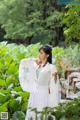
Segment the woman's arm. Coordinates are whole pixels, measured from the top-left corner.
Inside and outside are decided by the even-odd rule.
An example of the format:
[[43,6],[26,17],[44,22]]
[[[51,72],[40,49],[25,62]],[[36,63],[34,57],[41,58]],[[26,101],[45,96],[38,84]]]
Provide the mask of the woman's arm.
[[61,88],[59,78],[57,69],[55,65],[51,65],[51,77],[49,87],[50,91],[49,89],[50,97],[50,106],[57,106],[61,99]]
[[59,79],[58,71],[55,65],[52,65],[51,70],[51,80],[54,80],[56,84],[57,80],[58,79]]

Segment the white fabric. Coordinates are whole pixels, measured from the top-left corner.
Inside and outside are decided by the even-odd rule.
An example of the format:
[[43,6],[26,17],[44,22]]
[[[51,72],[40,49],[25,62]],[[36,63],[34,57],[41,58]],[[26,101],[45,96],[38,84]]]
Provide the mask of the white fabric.
[[36,78],[34,70],[33,63],[34,58],[25,58],[20,61],[19,70],[19,78],[20,84],[23,90],[24,91],[33,92],[31,91],[35,90],[36,87],[34,87],[35,85],[35,80],[33,79],[36,79],[35,76]]
[[[53,107],[57,106],[60,101],[60,96],[59,92],[60,88],[59,79],[56,84],[54,81],[54,77],[53,79],[52,74],[56,72],[56,68],[55,65],[51,64],[48,62],[45,67],[43,67],[39,73],[38,77],[37,78],[36,71],[38,69],[38,65],[33,61],[36,59],[32,58],[28,58],[26,59],[21,60],[19,70],[19,79],[21,86],[24,91],[29,91],[30,93],[29,101],[28,105],[28,109],[29,107],[33,108],[37,108],[38,111],[42,111],[44,107]],[[35,113],[30,111],[29,108],[26,113],[26,117],[25,120],[30,120],[28,119],[32,116],[33,119],[31,120],[35,120]],[[49,87],[51,92],[49,95]]]
[[56,107],[60,101],[61,99],[61,89],[60,82],[58,76],[57,77],[57,81],[55,83],[54,76],[51,75],[56,72],[57,72],[56,67],[56,66],[51,64],[51,73],[50,86],[49,85],[50,89],[50,92],[49,97],[50,101],[49,106],[52,107]]

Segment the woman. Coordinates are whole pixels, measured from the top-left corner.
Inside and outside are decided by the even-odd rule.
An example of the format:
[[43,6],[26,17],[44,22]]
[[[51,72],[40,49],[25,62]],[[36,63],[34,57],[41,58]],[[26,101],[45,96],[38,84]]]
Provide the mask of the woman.
[[60,88],[59,80],[57,78],[56,80],[57,70],[55,66],[55,65],[52,64],[52,48],[48,45],[44,45],[46,46],[42,46],[39,50],[39,55],[38,59],[34,58],[27,58],[26,60],[26,58],[22,60],[21,61],[19,69],[19,79],[21,86],[24,91],[29,91],[30,93],[29,101],[28,106],[28,109],[26,113],[26,117],[25,120],[29,120],[32,116],[32,120],[35,120],[35,112],[32,112],[29,108],[35,108],[39,111],[41,111],[44,109],[42,108],[49,107],[53,107],[57,106],[60,101],[60,96],[59,92]]

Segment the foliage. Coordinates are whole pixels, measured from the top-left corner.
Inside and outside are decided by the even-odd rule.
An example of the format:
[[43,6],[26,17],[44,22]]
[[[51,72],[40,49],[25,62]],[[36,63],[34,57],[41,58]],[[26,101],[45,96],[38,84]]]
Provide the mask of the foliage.
[[33,44],[36,41],[41,41],[43,43],[49,42],[53,40],[53,43],[55,39],[56,41],[58,30],[61,26],[62,28],[62,19],[63,13],[58,11],[55,7],[54,2],[51,0],[43,1],[45,0],[34,0],[36,1],[30,0],[10,0],[1,0],[0,3],[0,20],[1,28],[3,28],[5,30],[6,34],[5,33],[5,38],[15,39],[19,40],[19,39],[23,40],[24,38],[25,42],[27,40],[30,44],[32,40]]
[[[32,52],[34,51],[38,51],[38,47],[40,46],[39,44],[33,45],[28,46],[27,49],[22,45],[18,46],[15,44],[7,44],[7,42],[4,42],[0,43],[0,111],[3,112],[8,111],[10,119],[12,116],[13,115],[14,120],[16,116],[19,116],[19,114],[23,114],[24,113],[16,113],[16,112],[21,110],[21,111],[25,113],[27,108],[28,101],[29,95],[29,93],[27,92],[22,91],[22,90],[19,83],[18,78],[19,80],[18,76],[18,72],[20,60],[26,57],[29,57],[33,55],[34,56],[36,56],[37,52],[35,53]],[[24,119],[24,114],[23,116]]]
[[[28,44],[39,42],[43,43],[41,44],[49,43],[53,45],[53,46],[62,45],[63,45],[64,38],[65,40],[65,45],[69,44],[70,45],[75,42],[79,43],[80,41],[80,19],[80,4],[67,4],[64,10],[63,5],[58,5],[56,0],[34,0],[36,1],[30,0],[8,0],[0,0],[0,28],[3,37],[4,31],[5,31],[4,39],[5,38],[7,38],[18,43],[18,41]],[[80,2],[80,0],[73,0],[76,1]],[[64,36],[65,34],[65,37]]]
[[79,45],[75,45],[77,46],[71,47],[71,46],[66,49],[65,48],[65,53],[63,57],[64,57],[63,60],[64,58],[64,62],[68,64],[70,68],[71,67],[76,68],[76,67],[80,67],[80,46]]
[[[66,42],[68,42],[68,44],[71,44],[73,40],[75,42],[80,42],[80,4],[68,4],[67,6],[66,4],[66,9],[68,9],[68,10],[65,14],[65,16],[63,20],[63,22],[64,22],[66,26],[64,30],[64,32],[66,36]],[[80,0],[76,0],[74,1],[80,2]]]
[[64,77],[64,75],[65,71],[71,68],[79,68],[80,66],[80,45],[75,45],[77,46],[69,46],[69,47],[65,49],[56,47],[55,49],[54,47],[53,54],[53,56],[54,54],[56,58],[55,62],[57,67],[60,74],[60,75]]
[[[38,116],[39,113],[41,113],[42,119],[43,120],[53,120],[54,116],[56,119],[57,120],[80,120],[80,98],[78,98],[74,99],[74,100],[63,103],[61,103],[56,107],[55,108],[45,107],[43,111],[42,112],[37,112],[35,108],[34,111],[36,112],[36,116]],[[38,120],[37,118],[36,120]]]
[[25,116],[23,112],[22,111],[18,111],[13,114],[13,118],[11,119],[16,120],[24,120],[25,118]]

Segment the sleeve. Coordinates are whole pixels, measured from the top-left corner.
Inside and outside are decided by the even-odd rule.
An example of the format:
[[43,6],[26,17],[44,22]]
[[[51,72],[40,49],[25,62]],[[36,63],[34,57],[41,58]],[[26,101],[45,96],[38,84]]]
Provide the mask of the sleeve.
[[[57,82],[57,78],[56,80],[57,76],[57,71],[56,66],[52,64],[50,67],[50,78],[49,87],[51,87],[51,84],[52,82],[56,84]],[[55,78],[55,76],[56,76],[56,77]]]
[[[61,97],[61,91],[60,93],[61,89],[60,83],[57,73],[57,69],[55,65],[51,65],[50,69],[51,71],[50,82],[49,86],[50,92],[50,106],[52,107],[53,105],[53,107],[57,106],[60,101]],[[55,73],[57,75],[56,80],[55,82]]]
[[[26,58],[28,59],[24,58],[26,59],[22,59],[20,62],[19,69],[19,80],[22,90],[25,91],[32,92],[33,90],[34,85],[33,87],[34,84],[31,82],[34,82],[32,78],[33,78],[34,74],[31,73],[31,69],[32,70],[35,68],[32,69],[33,65],[32,67],[33,63],[32,62],[34,61],[31,61],[35,59]],[[34,72],[33,71],[33,73],[34,73]]]

